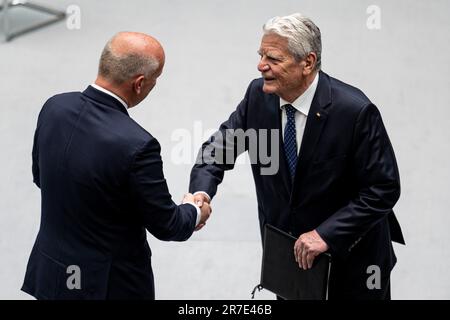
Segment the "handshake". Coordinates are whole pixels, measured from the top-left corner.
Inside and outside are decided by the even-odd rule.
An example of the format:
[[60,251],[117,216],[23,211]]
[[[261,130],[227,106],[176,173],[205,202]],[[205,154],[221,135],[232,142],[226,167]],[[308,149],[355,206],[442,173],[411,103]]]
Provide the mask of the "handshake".
[[190,193],[185,194],[182,201],[183,204],[188,203],[194,204],[201,209],[200,210],[201,215],[200,220],[195,229],[195,231],[197,231],[201,229],[205,226],[206,222],[209,218],[212,211],[212,209],[210,205],[210,198],[205,194],[207,193],[200,192],[194,195]]

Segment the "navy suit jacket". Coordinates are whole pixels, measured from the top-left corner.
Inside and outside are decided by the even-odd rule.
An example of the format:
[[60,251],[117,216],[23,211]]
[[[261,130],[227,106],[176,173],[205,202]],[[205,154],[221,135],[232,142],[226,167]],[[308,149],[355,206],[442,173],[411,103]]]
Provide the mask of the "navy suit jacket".
[[[163,174],[159,142],[129,117],[126,108],[116,99],[90,86],[83,92],[66,93],[52,97],[45,104],[40,113],[34,139],[32,168],[35,183],[41,190],[42,201],[40,229],[29,260],[22,290],[40,299],[95,299],[154,298],[154,285],[151,264],[151,252],[146,239],[146,230],[161,240],[185,241],[194,231],[197,214],[195,207],[189,204],[177,206],[172,200]],[[80,271],[81,289],[68,289],[67,282],[75,283],[70,266],[77,266]]]
[[[244,98],[226,122],[221,125],[219,131],[224,132],[229,129],[279,130],[279,171],[272,175],[261,175],[261,169],[268,166],[261,159],[250,156],[258,203],[258,209],[261,233],[266,222],[296,236],[315,229],[329,246],[333,259],[333,266],[330,278],[334,296],[345,294],[351,298],[366,290],[367,266],[376,265],[380,267],[382,277],[388,278],[396,260],[390,239],[404,244],[402,233],[392,209],[400,195],[400,183],[398,170],[393,150],[378,110],[361,91],[319,71],[319,83],[308,116],[299,155],[294,181],[291,180],[283,148],[279,99],[277,95],[263,93],[263,79],[256,79],[250,84]],[[213,198],[224,175],[224,171],[234,168],[234,163],[216,163],[198,161],[191,171],[190,192],[205,191]],[[211,144],[217,144],[218,139],[210,138],[201,149],[207,151]],[[267,138],[263,143],[271,151],[271,140]],[[221,151],[224,155],[231,150],[229,146]],[[242,151],[248,150],[248,141],[246,145]],[[240,153],[234,148],[234,156]],[[261,136],[257,143],[261,145]],[[215,145],[216,150],[221,150]]]

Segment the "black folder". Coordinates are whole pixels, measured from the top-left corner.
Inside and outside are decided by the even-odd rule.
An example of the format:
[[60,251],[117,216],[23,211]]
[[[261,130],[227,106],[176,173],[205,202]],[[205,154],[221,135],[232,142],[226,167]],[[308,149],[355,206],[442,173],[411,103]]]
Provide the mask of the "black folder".
[[287,300],[327,300],[328,281],[331,264],[331,256],[326,253],[320,255],[315,258],[312,268],[307,270],[301,269],[295,260],[294,253],[294,245],[297,239],[289,234],[282,231],[267,223],[265,227],[263,250],[263,255],[261,277],[261,287],[266,289]]

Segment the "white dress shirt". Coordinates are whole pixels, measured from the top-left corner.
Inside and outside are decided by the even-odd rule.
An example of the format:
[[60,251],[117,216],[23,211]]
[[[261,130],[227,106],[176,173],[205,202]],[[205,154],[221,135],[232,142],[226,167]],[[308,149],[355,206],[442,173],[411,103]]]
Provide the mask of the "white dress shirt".
[[287,116],[285,108],[285,105],[289,104],[293,106],[296,110],[295,115],[296,137],[297,145],[297,154],[299,153],[306,124],[307,118],[312,102],[314,96],[317,88],[319,76],[317,73],[312,83],[305,92],[294,101],[295,102],[290,103],[281,98],[280,99],[280,107],[282,111],[282,117],[281,121],[282,129],[281,134],[284,142],[284,131],[287,121]]
[[[111,96],[117,100],[127,109],[128,109],[128,106],[126,102],[118,96],[112,92],[102,87],[97,85],[95,83],[90,85],[92,86],[92,87],[102,92]],[[196,227],[199,223],[201,219],[201,213],[200,209],[195,203],[191,202],[186,202],[184,203],[189,204],[195,207],[197,212],[196,225]]]
[[127,109],[128,109],[128,106],[126,102],[118,96],[112,92],[94,83],[95,84],[91,84],[91,86],[100,91],[109,95],[113,97],[117,100]]

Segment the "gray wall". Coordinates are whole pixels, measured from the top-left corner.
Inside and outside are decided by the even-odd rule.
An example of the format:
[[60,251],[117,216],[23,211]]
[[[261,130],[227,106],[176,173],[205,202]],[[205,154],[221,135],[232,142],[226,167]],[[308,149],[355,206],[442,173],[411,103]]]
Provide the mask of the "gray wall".
[[[249,82],[259,76],[256,68],[262,24],[271,17],[300,11],[312,18],[321,29],[323,37],[323,70],[331,75],[362,89],[380,109],[398,159],[402,182],[402,196],[395,209],[408,243],[406,247],[395,245],[398,261],[392,276],[392,295],[394,299],[450,299],[450,287],[448,242],[450,169],[447,158],[450,154],[449,93],[449,1],[356,1],[264,1],[260,0],[240,1],[221,0],[199,1],[103,1],[46,1],[41,2],[65,8],[72,3],[81,7],[81,30],[70,30],[61,23],[21,37],[9,43],[0,43],[0,151],[0,299],[30,299],[20,291],[27,260],[40,223],[40,193],[32,183],[30,154],[37,115],[44,101],[54,93],[83,90],[95,77],[99,54],[106,40],[117,31],[128,30],[147,32],[159,38],[165,47],[167,59],[163,75],[148,99],[130,112],[131,116],[161,141],[165,174],[173,197],[177,202],[187,190],[191,164],[176,164],[172,152],[181,143],[171,136],[181,128],[193,133],[195,127],[201,127],[200,134],[214,128],[230,114],[241,99]],[[149,242],[153,250],[153,261],[158,299],[246,299],[259,278],[261,250],[253,182],[248,165],[242,164],[227,174],[213,203],[214,213],[206,227],[184,243],[163,243],[149,235]],[[381,30],[368,30],[366,8],[373,3],[381,8]],[[201,138],[192,137],[192,153],[198,148]],[[274,299],[272,293],[262,292],[256,298]],[[29,14],[17,11],[17,19]]]

